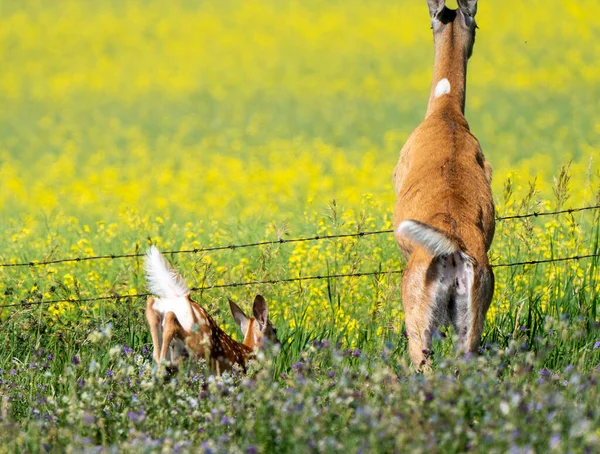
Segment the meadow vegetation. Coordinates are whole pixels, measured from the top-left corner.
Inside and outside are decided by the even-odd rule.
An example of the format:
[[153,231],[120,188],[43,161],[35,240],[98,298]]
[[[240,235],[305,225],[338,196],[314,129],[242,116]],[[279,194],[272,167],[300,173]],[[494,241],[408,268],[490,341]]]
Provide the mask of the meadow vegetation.
[[[403,143],[425,112],[434,52],[425,1],[291,1],[269,0],[88,2],[61,0],[60,6],[35,0],[0,3],[0,263],[7,264],[107,254],[143,253],[151,242],[165,251],[390,229],[394,197],[391,175]],[[163,378],[152,366],[149,334],[143,318],[144,299],[130,296],[146,292],[141,257],[0,268],[0,452],[103,451],[307,452],[390,451],[583,452],[600,450],[600,415],[598,411],[600,258],[495,268],[496,290],[478,358],[454,358],[452,331],[439,332],[434,347],[435,371],[429,376],[415,375],[408,365],[398,273],[209,289],[192,294],[230,334],[240,337],[226,306],[229,297],[248,310],[256,292],[265,295],[283,345],[278,354],[261,356],[247,376],[206,377],[202,369]],[[469,67],[466,116],[494,170],[493,189],[498,217],[600,204],[600,73],[595,66],[600,52],[599,3],[595,0],[510,2],[510,6],[481,0],[477,18],[480,28]],[[402,269],[403,264],[392,234],[366,236],[168,255],[191,286],[206,287],[230,283]],[[498,221],[490,257],[493,265],[600,254],[600,210]],[[84,302],[77,300],[112,295],[122,298]]]

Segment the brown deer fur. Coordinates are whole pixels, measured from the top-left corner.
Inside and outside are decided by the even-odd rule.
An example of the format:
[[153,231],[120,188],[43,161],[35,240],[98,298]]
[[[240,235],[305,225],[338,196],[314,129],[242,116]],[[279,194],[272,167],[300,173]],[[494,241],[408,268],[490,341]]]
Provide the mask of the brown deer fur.
[[394,177],[397,198],[393,221],[397,241],[407,262],[402,281],[402,300],[409,339],[409,353],[414,366],[426,366],[433,334],[438,325],[452,323],[459,337],[459,349],[471,352],[477,350],[494,287],[494,276],[488,262],[487,252],[494,236],[494,208],[490,185],[492,167],[486,162],[478,141],[471,132],[464,116],[467,59],[471,56],[476,26],[474,18],[478,2],[471,0],[458,0],[459,10],[445,8],[444,0],[428,0],[434,33],[435,59],[432,87],[425,119],[413,132],[402,149]]

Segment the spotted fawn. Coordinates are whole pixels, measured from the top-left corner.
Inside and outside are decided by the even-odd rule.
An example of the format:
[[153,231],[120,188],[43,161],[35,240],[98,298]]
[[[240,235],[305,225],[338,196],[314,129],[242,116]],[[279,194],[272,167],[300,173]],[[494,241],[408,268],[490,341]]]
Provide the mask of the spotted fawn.
[[158,297],[148,297],[146,308],[146,318],[151,334],[154,349],[153,358],[159,364],[164,360],[175,366],[186,352],[197,358],[206,360],[209,365],[211,372],[219,374],[232,369],[237,363],[245,373],[247,361],[254,357],[256,349],[261,348],[265,342],[278,343],[275,328],[269,320],[267,303],[261,295],[256,296],[253,309],[254,317],[249,319],[233,301],[229,301],[231,311],[244,337],[243,344],[234,340],[220,328],[211,316],[199,305],[190,299],[190,290],[185,281],[168,263],[156,247],[152,246],[146,255],[145,268],[150,291]]

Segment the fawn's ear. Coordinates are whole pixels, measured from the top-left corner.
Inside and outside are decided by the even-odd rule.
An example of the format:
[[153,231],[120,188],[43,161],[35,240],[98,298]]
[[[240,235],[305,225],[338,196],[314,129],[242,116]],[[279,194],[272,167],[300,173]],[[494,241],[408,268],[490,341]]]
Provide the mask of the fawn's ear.
[[477,6],[478,0],[457,0],[458,5],[460,10],[465,14],[466,14],[471,17],[475,16],[477,12]]
[[229,299],[229,304],[231,312],[236,323],[241,329],[243,334],[245,335],[249,321],[247,317],[241,308],[235,303]]
[[432,19],[436,19],[441,13],[444,10],[445,6],[445,0],[427,0],[430,16]]
[[255,319],[259,322],[262,327],[266,326],[268,319],[268,309],[267,304],[264,298],[260,295],[256,295],[253,306],[253,314]]

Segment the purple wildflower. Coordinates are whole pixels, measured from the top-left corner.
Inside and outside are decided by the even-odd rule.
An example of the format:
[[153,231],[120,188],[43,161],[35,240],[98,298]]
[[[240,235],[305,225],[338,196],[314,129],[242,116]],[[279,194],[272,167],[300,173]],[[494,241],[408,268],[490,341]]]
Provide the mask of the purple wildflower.
[[111,369],[107,369],[106,374],[107,377],[112,377],[114,374],[112,370]]
[[221,419],[221,423],[224,425],[230,425],[233,421],[232,419],[226,416],[223,416]]
[[145,411],[141,408],[137,413],[131,410],[128,413],[128,419],[132,422],[140,422],[144,420],[145,418]]
[[72,364],[76,366],[80,364],[80,360],[77,355],[73,355],[72,358]]
[[128,356],[133,353],[133,349],[127,346],[128,345],[123,345],[123,353]]
[[354,357],[359,357],[361,353],[360,349],[356,349],[352,351],[351,354]]
[[545,369],[541,369],[539,372],[540,377],[549,377],[551,376],[551,372],[548,369],[544,368]]
[[182,441],[177,442],[173,448],[173,452],[181,452],[183,448],[185,448],[189,446],[190,444],[190,442],[186,440]]
[[54,359],[54,355],[51,353],[47,355],[47,360],[52,361]]
[[595,350],[599,348],[600,348],[600,340],[596,341],[593,347],[594,351]]
[[15,370],[14,368],[10,370],[10,375],[13,376],[17,374],[16,368]]

